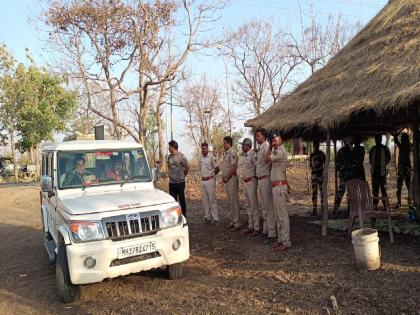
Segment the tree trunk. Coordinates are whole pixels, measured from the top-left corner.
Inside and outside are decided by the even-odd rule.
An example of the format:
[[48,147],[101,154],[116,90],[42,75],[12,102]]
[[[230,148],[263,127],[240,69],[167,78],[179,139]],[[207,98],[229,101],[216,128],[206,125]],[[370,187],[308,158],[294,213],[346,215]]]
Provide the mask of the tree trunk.
[[115,91],[112,89],[110,89],[110,98],[111,104],[112,116],[113,122],[112,122],[114,134],[117,140],[121,140],[122,136],[121,130],[120,129],[115,122],[118,121],[118,115],[117,106],[115,98]]
[[158,105],[156,109],[156,118],[158,137],[158,149],[159,159],[161,162],[161,171],[166,171],[167,167],[166,163],[165,154],[164,127],[162,118],[161,105]]
[[40,146],[41,145],[37,144],[34,151],[34,162],[36,170],[35,178],[38,179],[40,176],[41,171],[40,173],[41,168],[40,163]]
[[17,184],[18,180],[18,173],[15,148],[14,124],[13,122],[9,125],[11,125],[10,132],[10,141],[12,158],[13,162],[14,174],[14,179]]
[[146,92],[142,89],[139,94],[140,107],[139,112],[138,122],[139,138],[139,142],[144,145],[146,145],[146,140],[145,142],[146,137],[146,133],[145,124],[147,118],[147,114],[148,106],[146,98]]

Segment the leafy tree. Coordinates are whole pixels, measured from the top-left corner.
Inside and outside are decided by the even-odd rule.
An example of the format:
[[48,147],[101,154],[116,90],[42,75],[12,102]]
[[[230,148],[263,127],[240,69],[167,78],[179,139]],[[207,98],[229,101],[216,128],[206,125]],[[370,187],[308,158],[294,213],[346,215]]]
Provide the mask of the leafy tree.
[[[4,45],[0,47],[0,97],[0,119],[3,126],[9,133],[13,158],[15,162],[15,131],[20,137],[19,148],[30,153],[32,162],[37,165],[37,172],[39,168],[37,151],[41,142],[47,140],[53,140],[53,132],[61,132],[65,130],[66,126],[66,121],[71,118],[77,105],[75,92],[67,91],[63,86],[63,81],[61,77],[47,72],[46,70],[36,67],[32,59],[28,57],[31,64],[27,68],[21,63],[17,64]],[[15,170],[15,177],[17,180],[17,170]]]
[[1,130],[7,132],[2,135],[3,140],[7,135],[10,136],[10,147],[12,154],[12,158],[14,166],[14,177],[16,182],[18,179],[18,172],[16,163],[15,148],[15,132],[20,109],[19,94],[17,90],[17,84],[14,72],[21,71],[23,65],[17,65],[15,60],[5,45],[3,43],[0,47],[0,116]]

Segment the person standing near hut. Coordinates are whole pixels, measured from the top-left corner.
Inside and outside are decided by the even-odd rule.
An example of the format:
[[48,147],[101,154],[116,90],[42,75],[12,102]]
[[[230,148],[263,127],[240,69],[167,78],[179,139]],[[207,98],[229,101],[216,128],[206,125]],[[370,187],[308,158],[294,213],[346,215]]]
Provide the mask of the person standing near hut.
[[404,180],[405,182],[408,193],[408,204],[410,207],[411,203],[410,196],[411,198],[410,189],[412,173],[411,166],[410,155],[412,148],[408,134],[404,132],[401,135],[401,143],[398,138],[398,133],[394,135],[394,142],[398,147],[399,151],[399,155],[397,171],[397,193],[396,191],[397,199],[397,203],[396,207],[399,208],[401,207],[401,194]]
[[270,150],[266,154],[265,158],[266,162],[272,164],[270,176],[272,187],[273,201],[275,216],[277,224],[277,229],[278,241],[273,246],[274,250],[282,252],[291,247],[290,234],[290,223],[287,208],[287,197],[289,189],[286,174],[286,169],[288,165],[288,155],[283,145],[280,133],[274,132],[272,135]]
[[258,190],[259,190],[262,202],[263,216],[263,235],[267,236],[271,239],[276,239],[276,224],[273,206],[272,186],[271,185],[270,174],[271,162],[266,162],[265,157],[270,150],[270,146],[267,141],[267,132],[264,128],[256,129],[255,137],[259,147],[257,154],[256,169],[256,174],[258,181]]
[[223,183],[225,183],[231,211],[231,222],[226,226],[237,231],[241,229],[240,220],[239,206],[238,193],[238,184],[239,184],[237,175],[238,159],[237,155],[233,148],[233,140],[229,135],[223,139],[224,141],[224,148],[225,152],[222,167]]
[[217,200],[215,192],[216,184],[215,177],[219,171],[219,167],[217,162],[213,155],[209,153],[209,149],[208,144],[205,142],[201,144],[202,154],[200,161],[201,189],[204,210],[205,220],[208,223],[210,223],[212,219],[215,222],[219,222]]
[[184,154],[178,151],[178,143],[172,139],[168,144],[169,148],[170,155],[168,157],[169,179],[169,193],[174,199],[179,201],[182,210],[182,214],[186,217],[186,212],[185,189],[185,178],[188,174],[189,168],[188,162]]
[[309,159],[309,163],[311,170],[312,197],[312,201],[313,207],[312,216],[317,216],[317,203],[318,189],[321,196],[321,209],[323,204],[322,197],[322,187],[324,168],[326,160],[325,154],[319,148],[320,144],[318,139],[313,142],[314,151],[310,154]]
[[344,146],[337,153],[336,162],[336,168],[338,172],[339,183],[338,188],[335,195],[335,201],[333,210],[333,214],[337,214],[343,197],[345,192],[345,183],[349,180],[353,178],[353,161],[352,163],[353,155],[353,151],[352,144],[353,140],[352,137],[346,137],[344,140]]
[[[374,199],[373,203],[374,209],[377,209],[379,201],[378,199],[379,193],[379,189],[381,190],[381,194],[382,198],[387,198],[386,186],[387,166],[391,160],[391,156],[390,151],[388,147],[382,144],[382,135],[375,136],[375,141],[376,145],[371,148],[369,155],[369,162],[371,166],[372,182],[372,192]],[[383,202],[385,206],[385,202],[383,201]]]
[[358,136],[354,138],[354,146],[352,152],[353,157],[352,160],[353,163],[352,178],[357,179],[366,180],[365,172],[364,168],[365,148],[361,145],[362,141],[362,137]]
[[257,192],[256,169],[256,157],[255,153],[252,149],[252,142],[250,138],[245,138],[242,143],[242,151],[240,155],[241,174],[242,174],[243,187],[246,203],[248,218],[248,226],[242,231],[245,233],[252,233],[253,236],[257,236],[259,234],[260,228],[258,208]]

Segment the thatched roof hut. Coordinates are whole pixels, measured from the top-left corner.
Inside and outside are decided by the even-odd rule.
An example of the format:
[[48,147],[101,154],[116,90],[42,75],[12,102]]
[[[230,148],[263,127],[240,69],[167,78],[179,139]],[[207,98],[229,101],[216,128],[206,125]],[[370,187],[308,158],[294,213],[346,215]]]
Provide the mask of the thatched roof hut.
[[420,102],[420,0],[395,0],[389,2],[327,65],[315,73],[292,92],[260,116],[246,122],[246,126],[282,129],[291,136],[311,136],[322,134],[329,128],[339,138],[340,134],[359,133],[370,134],[395,130],[402,126],[407,125],[416,113]]
[[[413,131],[414,145],[414,181],[415,197],[420,220],[420,134],[419,130],[420,112],[420,0],[390,0],[388,4],[324,67],[315,73],[292,92],[260,116],[248,121],[245,125],[251,127],[264,127],[270,129],[280,129],[289,137],[303,137],[309,139],[327,139],[327,164],[329,160],[331,138],[339,139],[345,135],[358,134],[369,135],[395,131],[403,127],[410,126]],[[323,194],[324,206],[322,232],[324,236],[327,232],[328,202],[327,195],[328,169],[326,167]]]

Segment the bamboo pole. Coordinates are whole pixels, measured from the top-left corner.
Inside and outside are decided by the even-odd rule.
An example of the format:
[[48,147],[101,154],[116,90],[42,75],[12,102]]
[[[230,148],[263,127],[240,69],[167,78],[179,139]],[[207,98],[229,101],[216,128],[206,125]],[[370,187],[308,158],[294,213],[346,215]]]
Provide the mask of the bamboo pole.
[[331,133],[329,129],[327,130],[326,151],[326,165],[323,176],[324,176],[322,186],[323,184],[323,189],[322,196],[323,200],[322,219],[322,236],[327,236],[328,222],[328,177],[330,160],[331,146]]

